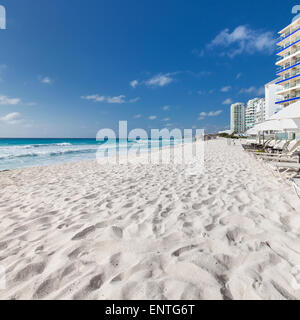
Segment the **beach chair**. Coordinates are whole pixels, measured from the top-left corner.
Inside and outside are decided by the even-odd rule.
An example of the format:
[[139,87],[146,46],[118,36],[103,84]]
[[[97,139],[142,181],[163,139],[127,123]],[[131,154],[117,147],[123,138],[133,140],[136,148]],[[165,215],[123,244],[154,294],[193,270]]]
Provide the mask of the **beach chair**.
[[257,151],[260,149],[263,151],[259,153],[261,154],[262,153],[264,153],[262,152],[266,150],[266,148],[268,148],[271,144],[275,143],[273,141],[275,140],[269,139],[271,140],[267,140],[264,144],[257,144],[256,147],[250,150],[248,150],[246,151],[253,152],[255,154],[260,152]]
[[249,150],[254,148],[257,143],[256,140],[248,140],[250,141],[246,141],[246,143],[242,144],[243,149],[245,150]]
[[[273,140],[275,139],[267,141],[267,143],[261,148],[265,153],[269,153],[273,152],[273,148],[278,145],[281,141],[282,140]],[[262,154],[264,152],[258,152],[258,154]]]
[[[286,181],[286,179],[290,179],[291,180],[299,176],[300,172],[300,163],[284,162],[269,162],[265,164],[273,170],[273,171],[277,172],[277,176],[281,178],[284,181]],[[290,176],[290,172],[294,172],[294,176]]]
[[272,148],[272,152],[279,153],[284,151],[282,150],[286,150],[284,149],[289,145],[290,141],[288,140],[282,140]]
[[290,161],[292,162],[297,160],[296,156],[299,156],[300,140],[291,140],[285,147],[283,151],[282,149],[282,153],[256,153],[256,156],[261,159],[269,161],[284,161],[288,162]]
[[273,140],[269,143],[263,148],[264,152],[257,152],[254,154],[258,156],[267,155],[275,155],[279,153],[284,151],[288,145],[289,145],[290,141],[284,140]]
[[289,142],[285,140],[275,140],[274,143],[269,145],[266,149],[269,153],[273,153],[282,151],[287,144]]

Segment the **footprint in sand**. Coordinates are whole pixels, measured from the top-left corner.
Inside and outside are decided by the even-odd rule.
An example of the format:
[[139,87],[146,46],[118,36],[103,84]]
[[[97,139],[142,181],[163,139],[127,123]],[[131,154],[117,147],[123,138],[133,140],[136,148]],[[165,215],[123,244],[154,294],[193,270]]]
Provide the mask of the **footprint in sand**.
[[202,204],[198,203],[196,203],[192,205],[192,208],[195,210],[199,210],[202,206]]
[[36,291],[33,296],[33,299],[42,299],[46,297],[46,296],[50,294],[54,291],[59,287],[59,283],[58,279],[47,278],[41,285],[40,285]]
[[120,263],[121,253],[117,253],[110,257],[110,263],[114,268],[115,266],[115,268],[119,266]]
[[75,300],[81,300],[87,297],[90,293],[95,291],[101,288],[101,287],[104,282],[104,277],[102,273],[91,278],[88,285],[86,286],[74,295],[73,298]]
[[71,239],[74,240],[79,240],[84,238],[89,234],[95,231],[96,230],[95,226],[91,226],[78,233]]
[[98,289],[102,286],[103,282],[103,274],[98,274],[98,275],[92,278],[89,283],[88,288],[90,291],[94,291]]
[[212,231],[215,227],[215,225],[213,224],[209,224],[211,225],[207,225],[205,228],[205,230],[209,232],[210,231]]
[[182,247],[172,253],[172,257],[173,256],[179,257],[182,253],[193,250],[193,249],[197,248],[197,245],[188,245],[190,246]]
[[111,228],[113,234],[116,236],[121,239],[122,237],[123,239],[123,230],[121,228],[114,226]]
[[84,197],[84,199],[90,200],[95,198],[99,195],[96,193],[94,194],[92,194]]
[[39,262],[41,263],[36,263],[28,265],[24,268],[18,272],[14,280],[17,281],[24,281],[28,280],[28,279],[40,274],[43,273],[44,270],[46,266],[47,265],[43,262]]
[[8,246],[7,242],[1,242],[0,245],[0,250],[4,250],[8,248]]

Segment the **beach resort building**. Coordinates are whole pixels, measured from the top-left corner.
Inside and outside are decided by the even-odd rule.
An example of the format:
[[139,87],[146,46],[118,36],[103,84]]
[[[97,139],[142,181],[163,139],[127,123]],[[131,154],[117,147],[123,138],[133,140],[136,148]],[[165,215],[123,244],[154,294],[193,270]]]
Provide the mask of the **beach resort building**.
[[255,98],[248,101],[247,106],[245,112],[245,126],[246,130],[248,130],[252,128],[257,124],[265,121],[266,116],[265,113],[265,99],[263,98]]
[[264,122],[266,117],[265,116],[265,99],[263,98],[259,98],[261,99],[257,99],[255,105],[255,124],[258,124]]
[[265,120],[267,120],[273,115],[281,110],[282,110],[282,105],[276,103],[280,101],[280,96],[276,93],[278,92],[284,89],[283,88],[280,84],[275,84],[280,80],[275,79],[265,85]]
[[280,47],[277,52],[278,57],[276,64],[278,68],[276,73],[279,78],[276,82],[277,85],[281,85],[282,89],[276,93],[280,96],[280,100],[275,103],[284,107],[299,100],[300,98],[300,17],[286,27],[279,32],[280,36],[276,44]]
[[245,105],[242,103],[236,103],[231,105],[231,132],[235,133],[242,134],[245,132]]
[[258,98],[254,98],[256,99],[249,100],[247,104],[247,106],[245,112],[245,124],[246,130],[248,130],[254,127],[255,123],[255,116],[256,108],[255,103]]

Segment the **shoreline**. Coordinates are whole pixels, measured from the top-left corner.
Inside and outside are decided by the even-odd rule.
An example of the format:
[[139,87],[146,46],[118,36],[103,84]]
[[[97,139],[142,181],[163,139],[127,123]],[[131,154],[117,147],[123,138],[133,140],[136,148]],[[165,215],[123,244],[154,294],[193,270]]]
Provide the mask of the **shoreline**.
[[[89,159],[75,160],[56,162],[49,164],[45,164],[30,166],[20,167],[22,168],[8,169],[0,170],[0,174],[3,172],[8,172],[18,170],[37,168],[49,167],[58,165],[69,164],[74,164],[84,162],[94,161],[98,161],[96,157],[96,152],[95,154],[95,158],[93,159]],[[158,148],[151,149],[151,148],[147,151],[141,152],[140,155],[141,156],[149,155],[151,153],[155,154],[156,153],[170,149],[172,149],[176,151],[176,149],[180,147],[184,147],[184,145],[195,144],[194,140],[193,142],[187,142],[183,144],[174,145],[173,147],[170,146],[166,146]],[[111,156],[113,157],[107,157],[99,158],[99,165],[105,163],[110,160],[113,164],[113,162],[117,157]],[[122,153],[119,154],[118,158],[123,159],[129,155],[129,159],[133,159],[137,155]]]

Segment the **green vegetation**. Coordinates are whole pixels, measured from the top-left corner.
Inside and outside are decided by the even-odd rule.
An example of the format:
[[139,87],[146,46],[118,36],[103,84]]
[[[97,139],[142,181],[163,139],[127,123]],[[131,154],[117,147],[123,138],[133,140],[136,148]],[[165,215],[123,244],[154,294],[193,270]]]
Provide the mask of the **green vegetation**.
[[230,135],[226,133],[222,133],[218,135],[220,136],[218,137],[226,138],[230,138]]
[[220,133],[222,134],[217,135],[222,138],[233,139],[247,139],[247,137],[243,136],[238,136],[238,135],[234,133],[229,135],[230,134],[224,133]]

